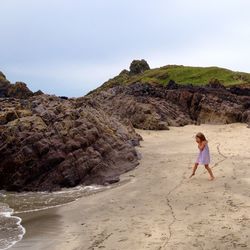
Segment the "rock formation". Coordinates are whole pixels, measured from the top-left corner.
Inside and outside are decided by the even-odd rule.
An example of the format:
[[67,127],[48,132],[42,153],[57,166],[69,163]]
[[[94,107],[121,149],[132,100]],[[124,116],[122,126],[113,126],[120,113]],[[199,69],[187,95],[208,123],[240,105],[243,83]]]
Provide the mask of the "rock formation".
[[27,100],[10,98],[0,98],[0,189],[20,191],[25,190],[56,190],[62,187],[71,187],[80,184],[90,184],[94,183],[99,184],[111,183],[119,180],[119,175],[135,167],[138,163],[138,157],[134,146],[139,144],[140,136],[137,135],[131,125],[124,126],[114,118],[108,116],[100,109],[99,105],[89,98],[83,98],[67,100],[53,96],[43,95],[31,97]]
[[141,60],[133,60],[130,66],[130,74],[133,75],[140,74],[147,70],[151,69],[150,68],[147,62],[143,59]]
[[116,86],[105,91],[98,92],[91,95],[95,100],[102,104],[102,109],[111,115],[117,117],[120,121],[129,120],[135,128],[146,129],[168,129],[168,126],[181,126],[189,124],[198,124],[203,123],[222,124],[238,122],[243,122],[250,123],[250,94],[247,88],[243,89],[239,87],[233,87],[227,89],[216,81],[209,84],[203,87],[195,87],[191,85],[177,85],[174,81],[170,81],[168,85],[156,85],[137,83],[126,86]]
[[0,72],[0,98],[3,97],[11,97],[25,99],[31,96],[36,95],[42,94],[42,91],[40,90],[34,93],[29,89],[25,83],[21,82],[17,82],[14,84],[10,83],[2,72]]

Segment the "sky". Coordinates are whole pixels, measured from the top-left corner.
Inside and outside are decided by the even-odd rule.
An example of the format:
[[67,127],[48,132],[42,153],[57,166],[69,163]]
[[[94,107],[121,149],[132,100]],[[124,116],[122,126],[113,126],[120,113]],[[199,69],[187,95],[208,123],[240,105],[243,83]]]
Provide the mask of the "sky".
[[249,13],[250,5],[249,0],[130,0],[123,1],[118,0],[0,0],[0,69],[11,82],[21,81],[26,83],[33,92],[39,89],[46,93],[74,97],[82,96],[102,83],[120,73],[122,69],[128,68],[133,59],[146,59],[151,68],[172,64],[200,66],[218,66],[238,71],[250,72],[250,17]]

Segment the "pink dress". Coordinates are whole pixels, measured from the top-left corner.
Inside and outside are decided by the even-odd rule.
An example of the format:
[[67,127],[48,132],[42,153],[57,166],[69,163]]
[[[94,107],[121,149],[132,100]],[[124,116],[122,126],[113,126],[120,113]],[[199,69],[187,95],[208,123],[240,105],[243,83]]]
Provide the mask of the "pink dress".
[[208,144],[206,144],[203,150],[199,152],[199,154],[197,158],[196,163],[198,163],[202,165],[208,165],[210,162],[210,154]]

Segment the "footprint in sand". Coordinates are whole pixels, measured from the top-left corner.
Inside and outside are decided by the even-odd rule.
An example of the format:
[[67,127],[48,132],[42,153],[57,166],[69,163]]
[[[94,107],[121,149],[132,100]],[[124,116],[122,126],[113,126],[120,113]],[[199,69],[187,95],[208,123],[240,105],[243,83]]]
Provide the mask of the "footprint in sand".
[[119,239],[118,242],[122,242],[130,240],[126,237],[123,237]]
[[227,183],[224,183],[224,188],[227,190],[231,190],[231,186]]
[[145,232],[144,231],[144,235],[147,237],[151,237],[153,235],[151,233]]

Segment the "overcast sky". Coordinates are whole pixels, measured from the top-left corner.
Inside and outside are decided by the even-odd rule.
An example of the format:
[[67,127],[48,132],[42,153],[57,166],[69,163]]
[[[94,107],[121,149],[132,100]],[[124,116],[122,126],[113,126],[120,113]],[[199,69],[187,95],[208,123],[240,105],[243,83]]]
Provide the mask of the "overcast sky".
[[26,82],[33,91],[40,89],[45,92],[51,94],[70,96],[82,96],[117,74],[123,69],[129,67],[130,62],[134,59],[146,59],[152,68],[169,64],[177,64],[203,66],[220,66],[240,71],[250,72],[250,14],[250,0],[135,0],[13,0],[0,0],[0,69],[12,82],[21,81]]

